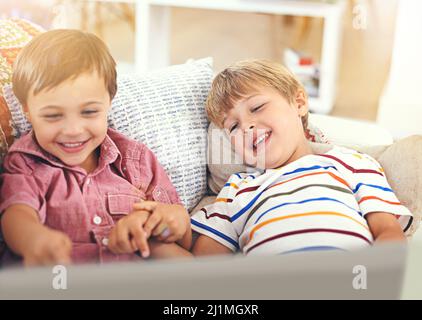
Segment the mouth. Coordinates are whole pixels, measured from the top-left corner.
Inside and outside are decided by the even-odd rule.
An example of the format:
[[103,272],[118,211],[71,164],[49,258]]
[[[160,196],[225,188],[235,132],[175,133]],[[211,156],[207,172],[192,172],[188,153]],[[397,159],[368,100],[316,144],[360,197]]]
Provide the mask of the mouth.
[[59,147],[65,152],[70,153],[75,153],[81,151],[85,146],[90,139],[83,141],[61,142],[56,142]]
[[253,150],[256,151],[257,151],[267,144],[268,140],[269,140],[271,135],[271,131],[268,131],[256,137],[253,141]]

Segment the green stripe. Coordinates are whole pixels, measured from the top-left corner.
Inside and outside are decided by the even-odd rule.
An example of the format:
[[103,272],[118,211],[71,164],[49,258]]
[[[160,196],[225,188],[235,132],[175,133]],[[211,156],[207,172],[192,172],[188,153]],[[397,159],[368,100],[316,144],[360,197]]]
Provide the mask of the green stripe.
[[286,195],[290,195],[301,190],[311,187],[323,187],[353,195],[352,191],[348,189],[336,186],[324,184],[312,184],[304,186],[303,186],[293,190],[286,192],[274,194],[265,198],[254,207],[248,215],[246,220],[245,225],[251,217],[265,202],[274,197],[276,197]]

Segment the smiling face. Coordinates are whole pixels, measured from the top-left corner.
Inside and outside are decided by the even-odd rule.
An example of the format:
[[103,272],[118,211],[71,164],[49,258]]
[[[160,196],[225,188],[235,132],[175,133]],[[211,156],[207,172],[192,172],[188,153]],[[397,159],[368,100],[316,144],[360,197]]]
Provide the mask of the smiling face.
[[301,117],[305,115],[308,111],[306,98],[302,91],[298,91],[296,98],[294,103],[290,103],[276,90],[270,87],[259,87],[256,91],[235,102],[232,109],[227,112],[223,125],[229,134],[232,145],[236,153],[240,155],[246,164],[260,168],[276,168],[296,160],[305,155],[313,153],[305,137]]
[[50,89],[45,89],[34,95],[32,91],[29,93],[27,101],[28,118],[32,125],[37,142],[44,150],[56,157],[69,166],[79,166],[91,173],[97,166],[96,148],[104,141],[107,131],[107,116],[111,103],[109,93],[105,85],[104,79],[95,73],[84,73],[73,79],[66,80],[57,86]]

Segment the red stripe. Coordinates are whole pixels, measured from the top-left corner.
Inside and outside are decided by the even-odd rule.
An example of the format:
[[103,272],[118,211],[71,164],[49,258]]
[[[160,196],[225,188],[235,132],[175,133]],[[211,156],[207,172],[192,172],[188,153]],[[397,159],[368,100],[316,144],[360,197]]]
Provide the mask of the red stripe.
[[247,192],[254,191],[259,188],[259,186],[255,186],[253,187],[249,187],[241,190],[236,193],[235,197],[242,193]]
[[[328,172],[321,172],[309,173],[299,176],[268,186],[264,191],[266,191],[271,188],[281,185],[294,180],[308,176],[323,174],[328,174],[335,179],[343,184],[349,189],[351,189],[347,182],[339,177],[332,173],[327,171]],[[240,194],[244,192],[254,191],[260,187],[261,186],[255,186],[253,187],[246,188],[242,190],[241,190],[236,193],[235,197]]]
[[278,234],[269,238],[265,239],[249,248],[246,252],[247,253],[259,246],[267,242],[277,239],[293,235],[316,232],[324,232],[335,233],[344,234],[357,237],[362,239],[368,243],[369,244],[373,244],[370,240],[363,236],[357,233],[348,231],[333,229],[325,229],[319,228],[321,229],[309,229],[297,230],[289,232]]
[[222,219],[227,220],[230,222],[230,218],[229,216],[217,213],[213,213],[209,215],[208,216],[207,212],[205,208],[202,208],[201,211],[203,211],[205,214],[206,219],[210,219],[212,217],[217,217]]
[[344,166],[346,168],[354,173],[372,173],[384,176],[383,174],[375,170],[367,169],[356,169],[346,164],[346,163],[339,159],[331,155],[323,154],[319,154],[319,156],[330,158],[338,162]]
[[365,201],[370,200],[377,200],[394,205],[401,205],[401,203],[399,202],[394,202],[382,199],[378,197],[374,196],[369,196],[361,198],[358,202],[358,204],[360,204]]

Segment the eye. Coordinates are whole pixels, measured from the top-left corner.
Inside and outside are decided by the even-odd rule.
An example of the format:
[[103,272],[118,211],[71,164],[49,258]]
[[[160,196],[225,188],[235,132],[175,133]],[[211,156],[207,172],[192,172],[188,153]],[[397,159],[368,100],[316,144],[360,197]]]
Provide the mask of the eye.
[[237,127],[238,126],[236,122],[235,124],[234,124],[229,128],[229,132],[230,134],[233,133],[233,132]]
[[82,111],[83,116],[84,115],[88,115],[87,116],[93,115],[99,112],[96,110],[84,110],[86,111]]
[[63,115],[59,114],[49,114],[42,116],[48,120],[54,120],[58,119]]
[[265,104],[262,104],[258,106],[253,108],[252,111],[253,112],[255,112],[261,109],[264,105]]

